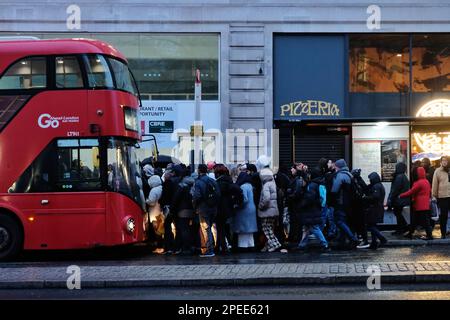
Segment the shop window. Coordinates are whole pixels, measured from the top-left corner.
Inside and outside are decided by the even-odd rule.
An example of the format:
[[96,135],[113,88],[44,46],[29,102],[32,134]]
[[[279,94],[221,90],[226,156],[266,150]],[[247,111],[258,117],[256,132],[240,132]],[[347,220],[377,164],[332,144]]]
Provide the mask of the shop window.
[[412,42],[412,67],[413,89],[414,92],[450,92],[450,34],[421,34],[419,35],[413,35]]
[[77,58],[74,56],[65,56],[63,57],[56,57],[55,61],[56,81],[56,88],[83,88],[83,83],[81,71]]
[[409,35],[351,35],[349,43],[349,78],[350,92],[394,92],[409,92]]
[[10,67],[0,80],[0,90],[5,89],[25,89],[46,88],[46,57],[33,57],[31,58],[26,58],[19,61]]

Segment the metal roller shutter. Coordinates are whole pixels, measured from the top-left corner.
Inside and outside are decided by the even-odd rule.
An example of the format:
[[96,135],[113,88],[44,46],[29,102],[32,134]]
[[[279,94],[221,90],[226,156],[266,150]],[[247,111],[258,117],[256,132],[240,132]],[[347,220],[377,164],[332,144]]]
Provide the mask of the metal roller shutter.
[[338,159],[345,158],[345,147],[346,139],[344,135],[335,135],[313,134],[297,133],[295,137],[295,162],[300,162],[304,163],[310,167],[316,166],[319,159],[323,157],[329,159],[337,160]]

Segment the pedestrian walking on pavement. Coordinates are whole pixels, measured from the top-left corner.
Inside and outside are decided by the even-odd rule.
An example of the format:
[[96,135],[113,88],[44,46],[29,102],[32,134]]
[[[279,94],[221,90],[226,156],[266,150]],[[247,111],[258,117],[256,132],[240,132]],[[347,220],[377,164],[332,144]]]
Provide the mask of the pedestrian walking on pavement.
[[371,172],[368,177],[370,181],[368,188],[367,196],[363,198],[364,202],[367,203],[366,218],[367,230],[371,232],[371,243],[369,248],[375,250],[379,247],[377,239],[380,240],[380,244],[383,245],[388,242],[386,238],[382,235],[377,226],[377,223],[383,220],[384,214],[384,210],[385,188],[381,182],[381,178],[377,172]]
[[350,247],[355,250],[358,244],[358,240],[347,225],[347,217],[351,209],[351,204],[354,190],[352,190],[352,181],[353,177],[350,172],[346,162],[343,158],[335,162],[337,172],[334,178],[332,188],[333,202],[335,210],[334,215],[337,226],[340,232],[340,241],[342,246],[345,242],[345,238],[350,239]]
[[408,238],[412,238],[416,228],[420,224],[425,228],[426,232],[426,240],[431,240],[433,239],[432,235],[431,220],[430,202],[431,198],[431,187],[429,182],[426,178],[426,173],[424,167],[417,167],[417,181],[415,182],[410,190],[404,193],[400,194],[399,198],[405,198],[412,197],[412,204],[414,212],[410,226],[410,232],[406,235]]
[[297,247],[301,250],[306,249],[308,244],[310,234],[313,234],[320,242],[321,247],[323,251],[329,251],[328,243],[323,234],[321,228],[323,222],[322,217],[322,210],[323,204],[326,200],[326,191],[321,193],[320,189],[321,187],[326,190],[323,184],[323,178],[320,171],[315,168],[311,170],[310,177],[310,182],[305,187],[301,203],[300,220],[302,225],[306,231],[301,241]]
[[443,156],[441,159],[441,166],[435,170],[433,177],[432,184],[432,197],[437,199],[437,203],[439,207],[440,211],[440,217],[439,215],[441,238],[446,239],[448,217],[448,213],[450,204],[450,181],[449,162],[447,156]]
[[406,177],[407,165],[404,163],[397,163],[395,169],[391,186],[390,193],[388,197],[388,207],[392,207],[397,222],[396,229],[394,233],[399,235],[405,233],[408,229],[407,223],[402,213],[405,206],[409,205],[409,198],[399,198],[399,195],[409,190],[410,184],[407,175]]

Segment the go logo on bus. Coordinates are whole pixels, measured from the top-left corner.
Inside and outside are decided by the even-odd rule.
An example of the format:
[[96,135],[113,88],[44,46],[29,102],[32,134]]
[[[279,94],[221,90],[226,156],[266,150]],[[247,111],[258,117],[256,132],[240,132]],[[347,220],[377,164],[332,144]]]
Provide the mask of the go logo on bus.
[[38,126],[45,129],[50,127],[54,128],[58,128],[60,123],[59,122],[58,120],[54,118],[49,114],[41,114],[38,119]]

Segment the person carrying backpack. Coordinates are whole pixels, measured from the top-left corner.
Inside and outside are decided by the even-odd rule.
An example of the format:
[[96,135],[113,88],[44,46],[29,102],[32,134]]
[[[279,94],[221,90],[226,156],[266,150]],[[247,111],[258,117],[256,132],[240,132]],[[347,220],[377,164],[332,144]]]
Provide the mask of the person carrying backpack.
[[323,177],[321,177],[321,172],[315,168],[310,171],[310,177],[311,181],[306,185],[301,202],[300,221],[306,231],[298,246],[299,250],[305,250],[308,244],[309,238],[309,234],[314,234],[319,241],[322,249],[322,251],[329,251],[329,245],[322,232],[321,228],[322,222],[323,224],[322,210],[326,205],[326,189],[324,185]]
[[345,244],[345,236],[350,240],[350,247],[355,250],[359,243],[357,238],[350,229],[347,224],[347,217],[351,209],[351,205],[353,197],[353,193],[357,191],[351,186],[354,184],[354,180],[344,159],[336,160],[335,166],[337,172],[334,178],[331,192],[333,205],[335,209],[334,215],[337,227],[340,231],[340,239],[341,244]]
[[171,210],[177,215],[176,232],[176,236],[175,240],[176,248],[175,254],[191,254],[194,252],[193,247],[193,241],[191,224],[194,216],[194,211],[192,201],[191,189],[194,185],[195,179],[190,176],[190,169],[185,169],[185,173],[180,183],[178,184],[172,199]]
[[220,190],[215,180],[207,176],[208,169],[205,164],[200,164],[198,167],[198,177],[195,182],[193,196],[193,205],[196,212],[199,216],[200,222],[201,246],[201,253],[200,257],[214,257],[214,240],[212,232],[212,226],[215,220],[216,220],[218,205],[220,201]]

